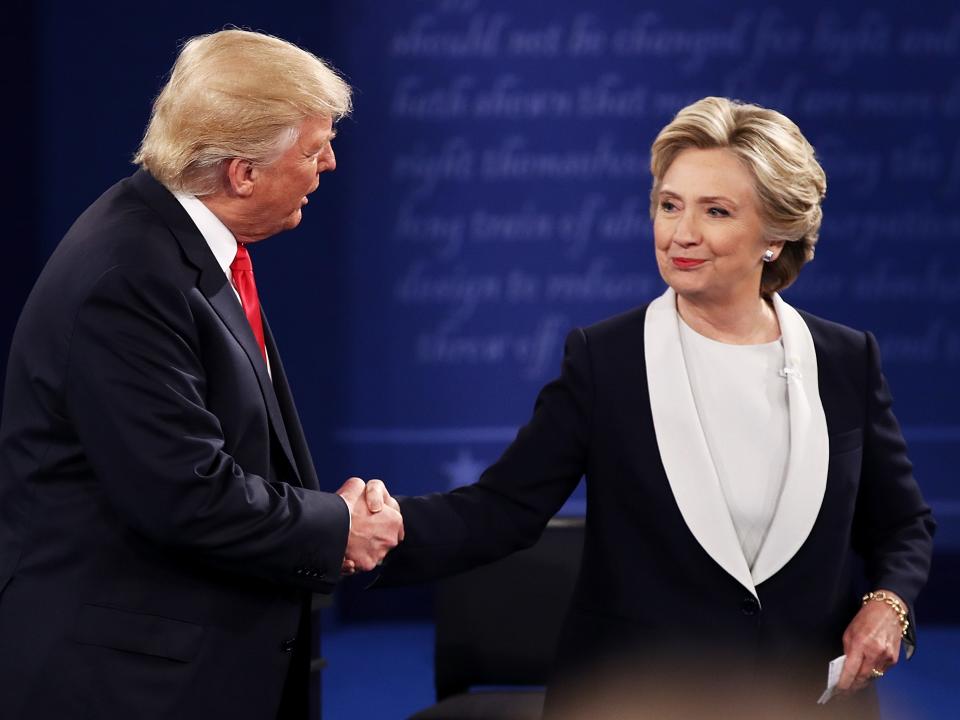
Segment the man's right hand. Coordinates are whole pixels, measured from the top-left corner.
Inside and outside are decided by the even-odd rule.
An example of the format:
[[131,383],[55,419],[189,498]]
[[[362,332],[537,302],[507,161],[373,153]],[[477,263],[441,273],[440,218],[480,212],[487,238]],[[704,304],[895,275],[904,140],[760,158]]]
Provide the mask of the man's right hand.
[[351,512],[351,525],[342,569],[346,575],[356,571],[370,571],[377,567],[389,551],[403,539],[403,521],[397,503],[387,492],[381,481],[372,479],[368,485],[358,477],[350,477],[337,492],[344,500]]

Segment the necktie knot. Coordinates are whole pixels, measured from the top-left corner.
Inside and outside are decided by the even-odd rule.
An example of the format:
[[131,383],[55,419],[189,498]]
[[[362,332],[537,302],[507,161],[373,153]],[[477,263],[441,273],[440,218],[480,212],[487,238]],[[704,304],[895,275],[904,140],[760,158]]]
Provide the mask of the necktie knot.
[[252,262],[248,251],[244,244],[238,244],[238,247],[236,255],[230,267],[232,272],[252,272]]

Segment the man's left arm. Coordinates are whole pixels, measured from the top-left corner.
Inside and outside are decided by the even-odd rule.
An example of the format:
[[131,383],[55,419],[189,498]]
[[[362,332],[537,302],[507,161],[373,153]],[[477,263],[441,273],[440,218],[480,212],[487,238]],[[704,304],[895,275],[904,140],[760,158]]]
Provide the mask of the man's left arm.
[[97,482],[98,490],[122,522],[157,545],[234,572],[321,591],[338,578],[348,540],[350,509],[340,496],[269,480],[245,469],[227,452],[219,419],[205,405],[207,377],[187,296],[166,279],[139,268],[115,267],[99,278],[77,312],[70,343],[66,387],[67,409]]

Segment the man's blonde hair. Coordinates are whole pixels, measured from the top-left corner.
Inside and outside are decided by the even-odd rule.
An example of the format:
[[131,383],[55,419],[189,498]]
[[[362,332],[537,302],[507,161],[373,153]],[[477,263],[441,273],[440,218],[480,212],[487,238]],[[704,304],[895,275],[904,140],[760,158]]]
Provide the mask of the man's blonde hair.
[[804,264],[813,258],[822,218],[821,204],[826,192],[826,176],[815,156],[814,149],[791,119],[776,111],[719,97],[706,97],[680,110],[675,117],[657,136],[651,148],[651,172],[653,176],[650,211],[655,216],[660,188],[664,175],[679,153],[690,148],[704,149],[725,148],[738,157],[752,175],[767,239],[786,241],[777,260],[764,264],[760,290],[764,297],[787,287],[795,280]]
[[299,126],[307,117],[329,117],[335,122],[351,112],[351,89],[332,67],[312,54],[288,42],[263,33],[232,29],[192,38],[185,43],[171,71],[169,79],[154,102],[151,118],[134,162],[144,168],[169,189],[201,196],[212,194],[223,185],[223,162],[238,157],[260,164],[270,164],[297,140]]

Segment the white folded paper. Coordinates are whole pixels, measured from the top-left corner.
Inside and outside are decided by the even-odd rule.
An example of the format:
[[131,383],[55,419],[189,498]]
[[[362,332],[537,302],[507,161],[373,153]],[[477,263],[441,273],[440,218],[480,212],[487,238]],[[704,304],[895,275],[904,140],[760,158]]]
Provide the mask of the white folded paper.
[[818,700],[818,704],[824,704],[831,699],[835,692],[843,667],[846,657],[845,655],[841,655],[830,662],[828,668],[828,676],[826,688]]

